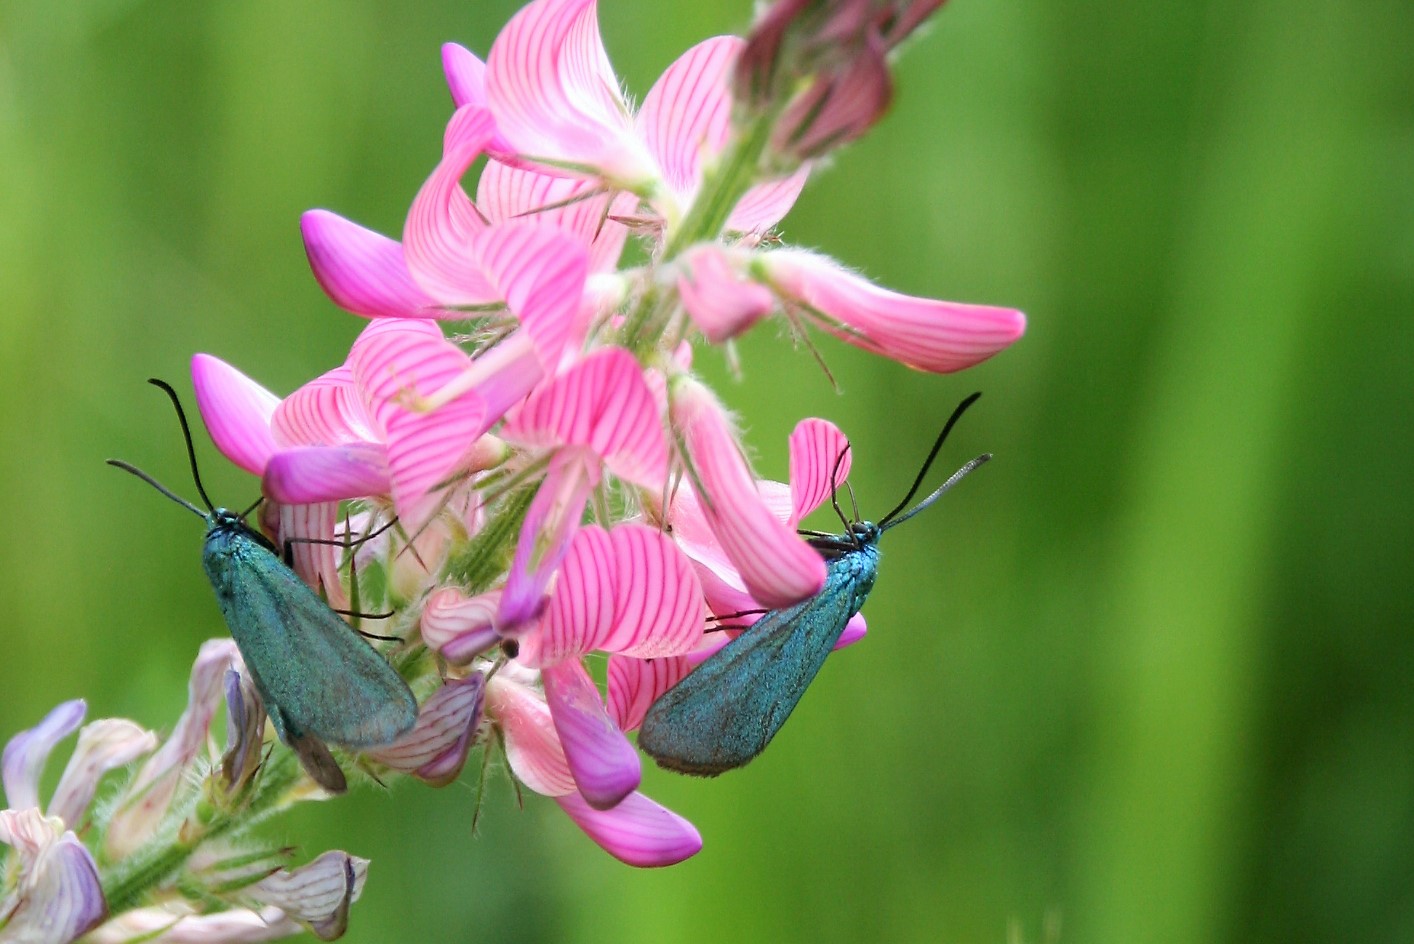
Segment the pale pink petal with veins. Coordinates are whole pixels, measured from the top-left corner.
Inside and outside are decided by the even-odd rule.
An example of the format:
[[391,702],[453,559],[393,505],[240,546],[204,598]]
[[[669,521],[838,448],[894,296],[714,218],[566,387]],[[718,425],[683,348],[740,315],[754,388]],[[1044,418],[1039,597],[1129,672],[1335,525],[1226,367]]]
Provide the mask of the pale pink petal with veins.
[[664,181],[675,193],[678,213],[686,210],[701,183],[704,161],[714,159],[728,140],[732,105],[727,82],[732,68],[744,41],[735,36],[718,36],[700,42],[679,56],[662,74],[647,95],[637,116],[637,129],[661,170]]
[[[347,365],[342,365],[303,384],[282,401],[271,419],[271,429],[276,442],[282,448],[311,445],[332,445],[380,440],[381,436],[368,416],[354,381],[353,373]],[[365,329],[364,334],[385,330],[386,322],[374,321]],[[425,330],[441,335],[430,322],[418,321],[409,324],[427,326]]]
[[560,230],[576,238],[589,252],[589,272],[613,272],[621,255],[629,230],[615,218],[630,216],[638,205],[637,197],[622,191],[610,193],[594,180],[553,176],[493,160],[487,163],[478,181],[476,204],[490,222],[500,222],[522,219]]
[[60,704],[54,708],[35,726],[13,736],[6,744],[0,764],[0,773],[9,807],[16,810],[40,808],[39,782],[49,755],[58,742],[79,728],[86,713],[86,703],[82,700],[71,700]]
[[295,870],[282,869],[246,889],[245,894],[259,903],[273,906],[306,927],[322,940],[333,940],[341,936],[347,929],[349,906],[361,893],[367,874],[368,861],[334,849]]
[[495,645],[500,639],[494,628],[494,619],[502,591],[494,590],[469,598],[454,586],[434,591],[423,606],[420,622],[422,640],[453,664],[468,664],[471,659]]
[[461,770],[480,721],[484,698],[484,675],[474,673],[466,678],[449,680],[421,704],[414,728],[388,746],[365,752],[372,758],[394,769],[410,773],[435,786],[443,786],[455,780]]
[[72,828],[78,828],[103,776],[110,771],[126,765],[157,749],[159,743],[156,734],[126,719],[111,718],[100,720],[85,726],[80,732],[76,746],[62,775],[48,807],[48,814],[59,818]]
[[555,796],[576,793],[577,789],[552,719],[549,708],[542,696],[529,687],[507,677],[504,669],[487,683],[486,710],[499,726],[504,737],[507,762],[518,779],[532,790],[543,795]]
[[789,437],[790,469],[789,479],[792,502],[792,510],[788,523],[793,526],[830,497],[847,479],[852,464],[848,441],[836,425],[820,418],[809,418],[799,422]]
[[700,244],[691,248],[679,258],[680,272],[677,281],[678,292],[684,308],[705,337],[712,343],[720,343],[742,333],[771,312],[776,303],[775,297],[767,288],[743,276],[739,270],[750,260],[745,253],[734,252],[716,244]]

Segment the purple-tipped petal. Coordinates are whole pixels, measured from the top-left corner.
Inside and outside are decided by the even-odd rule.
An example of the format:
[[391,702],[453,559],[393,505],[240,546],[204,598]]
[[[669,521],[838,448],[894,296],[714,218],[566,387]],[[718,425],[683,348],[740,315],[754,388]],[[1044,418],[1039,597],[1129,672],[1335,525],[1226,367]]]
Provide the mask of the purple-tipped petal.
[[832,422],[818,418],[808,418],[797,424],[789,439],[790,467],[790,485],[792,508],[789,524],[793,526],[830,497],[847,479],[851,466],[851,458],[846,437]]
[[108,771],[124,766],[157,749],[158,741],[156,734],[127,719],[101,719],[86,726],[80,731],[76,747],[62,775],[49,805],[49,815],[60,818],[71,828],[77,828],[95,794],[100,780]]
[[698,493],[703,513],[722,548],[740,574],[748,591],[763,607],[776,608],[790,605],[818,593],[825,580],[824,560],[768,509],[731,433],[724,410],[707,388],[687,377],[674,383],[672,413],[675,427],[681,431],[697,476],[690,479]]
[[421,706],[416,724],[412,730],[388,746],[366,752],[369,756],[397,770],[411,773],[434,786],[443,786],[455,780],[461,770],[480,721],[484,697],[484,676],[475,672],[466,678],[449,680]]
[[580,794],[591,807],[602,810],[614,807],[638,786],[641,779],[641,763],[637,752],[609,717],[597,687],[578,659],[569,659],[541,671],[546,698],[563,749]]
[[0,774],[9,808],[16,810],[39,809],[41,805],[39,795],[39,780],[50,753],[58,741],[72,733],[81,725],[86,711],[86,703],[82,700],[72,700],[60,704],[50,711],[37,726],[14,735],[5,746],[0,764]]
[[423,290],[410,274],[402,245],[396,241],[352,222],[329,211],[316,209],[306,212],[301,218],[301,232],[311,269],[319,285],[336,305],[352,313],[367,317],[396,317],[419,318],[454,316],[439,308],[437,300]]
[[334,501],[389,494],[391,487],[385,446],[374,443],[351,443],[335,446],[296,447],[276,453],[266,467],[262,485],[264,494],[278,502],[289,504],[302,504]]
[[702,847],[701,835],[690,822],[636,791],[611,810],[596,810],[576,793],[555,798],[565,812],[593,841],[610,854],[629,865],[646,868],[673,865],[695,855]]
[[341,936],[347,928],[349,905],[360,896],[367,873],[368,861],[337,850],[325,853],[306,865],[291,871],[281,870],[247,889],[245,893],[254,900],[276,907],[306,927],[322,940],[333,940]]
[[718,36],[703,41],[688,49],[664,71],[645,98],[637,118],[637,125],[648,150],[656,160],[665,181],[679,197],[678,213],[684,211],[701,183],[703,162],[717,156],[728,139],[732,105],[728,85],[729,76],[744,42],[736,36]]
[[494,627],[494,619],[502,592],[495,590],[469,598],[456,588],[449,587],[433,592],[426,601],[420,618],[420,628],[423,641],[454,665],[467,665],[474,657],[496,645],[500,638]]
[[4,902],[3,937],[4,941],[64,944],[75,940],[104,920],[107,908],[93,857],[72,831],[59,832],[61,825],[57,818],[44,818],[35,807],[22,811],[0,810],[0,842],[17,849],[19,865],[14,894]]
[[689,560],[669,537],[656,529],[634,524],[624,524],[609,532],[614,563],[614,614],[611,633],[589,640],[593,649],[624,654],[645,659],[680,655],[692,650],[702,639],[704,608],[702,590]]
[[504,669],[487,682],[486,712],[494,718],[504,737],[507,762],[518,779],[530,789],[543,795],[557,796],[576,792],[577,788],[547,704],[540,694],[527,686],[511,680]]
[[645,660],[614,655],[607,662],[607,703],[610,716],[621,730],[629,731],[638,727],[654,701],[675,685],[691,671],[692,663],[685,655]]
[[713,244],[701,244],[688,250],[681,258],[682,269],[677,281],[677,288],[684,308],[705,337],[713,343],[720,343],[742,333],[771,312],[775,304],[775,298],[768,289],[741,276],[733,265],[746,262],[746,256],[732,253],[723,247]]
[[249,472],[260,475],[276,446],[271,430],[272,417],[281,399],[222,360],[206,354],[195,354],[191,362],[192,378],[199,411],[214,443],[230,461]]
[[1021,312],[1004,308],[948,302],[905,295],[876,286],[821,256],[793,249],[762,254],[760,260],[778,291],[824,316],[823,327],[843,340],[923,371],[952,372],[977,364],[1013,344],[1025,331],[1025,317]]

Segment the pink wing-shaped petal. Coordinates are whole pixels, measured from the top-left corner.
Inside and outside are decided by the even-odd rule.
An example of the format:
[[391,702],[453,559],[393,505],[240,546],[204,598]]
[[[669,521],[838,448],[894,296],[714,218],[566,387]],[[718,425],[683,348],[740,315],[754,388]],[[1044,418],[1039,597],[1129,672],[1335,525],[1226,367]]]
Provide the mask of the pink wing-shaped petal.
[[199,411],[216,447],[234,464],[259,476],[277,446],[271,432],[272,419],[281,399],[222,360],[206,354],[193,355],[191,364],[192,376]]
[[498,35],[487,59],[487,96],[498,128],[519,155],[597,168],[604,176],[631,183],[648,177],[651,164],[632,132],[631,118],[599,35],[595,0],[537,0],[522,8]]
[[646,659],[679,655],[692,650],[702,638],[704,612],[702,590],[689,561],[668,536],[657,530],[642,525],[624,524],[609,532],[615,570],[614,593],[615,609],[611,633],[591,641],[592,648]]
[[558,570],[559,577],[540,626],[523,640],[517,661],[529,666],[540,667],[553,665],[592,650],[596,639],[607,634],[614,618],[614,599],[616,568],[613,543],[608,532],[598,526],[588,525],[577,530]]
[[741,233],[762,233],[776,225],[791,209],[805,186],[813,166],[807,162],[788,177],[756,185],[745,193],[730,213],[726,226],[726,230]]
[[477,205],[490,222],[503,222],[522,218],[560,230],[574,237],[589,250],[589,268],[591,272],[613,271],[620,257],[629,229],[612,217],[630,215],[637,206],[637,198],[625,192],[610,193],[594,180],[553,176],[493,160],[488,162],[478,181]]
[[320,286],[335,304],[352,313],[368,317],[459,317],[458,313],[446,313],[412,278],[400,243],[326,210],[318,209],[305,212],[301,218],[301,233],[312,272]]
[[639,726],[651,705],[691,671],[693,662],[683,655],[645,660],[614,655],[607,662],[607,703],[610,715],[622,730],[629,731]]
[[615,806],[637,787],[641,778],[641,763],[637,752],[609,717],[595,684],[578,659],[568,659],[542,671],[546,698],[569,765],[580,793],[591,807],[602,810]]
[[484,698],[484,675],[474,673],[464,679],[449,680],[420,706],[417,722],[413,729],[388,746],[367,752],[373,758],[395,769],[408,772],[435,786],[443,786],[455,780],[462,768],[481,717]]
[[46,762],[55,745],[81,726],[86,710],[86,703],[82,700],[72,700],[60,704],[50,711],[39,724],[12,737],[5,746],[0,764],[0,773],[9,807],[17,811],[41,807],[39,795],[39,780]]
[[619,860],[636,867],[658,867],[676,864],[696,854],[702,847],[701,835],[690,822],[636,791],[611,810],[596,810],[577,794],[557,796],[556,800],[573,821],[599,846]]
[[[332,445],[381,439],[381,433],[373,429],[356,389],[352,372],[347,366],[340,366],[302,385],[282,401],[272,417],[271,428],[275,441],[280,448],[309,445]],[[382,330],[379,322],[374,321],[365,331]],[[440,333],[435,327],[429,327],[428,331]]]
[[680,259],[681,268],[677,286],[683,306],[699,329],[711,343],[720,343],[742,333],[771,312],[776,300],[767,288],[742,276],[733,264],[741,261],[718,244],[700,244],[686,251]]
[[679,198],[678,212],[684,212],[701,182],[703,160],[715,157],[726,142],[730,128],[731,100],[728,84],[730,72],[745,41],[733,36],[719,36],[702,41],[685,52],[666,69],[645,98],[636,122],[648,150],[656,160],[666,182]]
[[506,678],[504,671],[488,682],[486,707],[488,712],[496,721],[504,736],[507,761],[518,779],[532,790],[543,795],[558,796],[577,793],[577,789],[547,705],[540,695],[526,686]]
[[473,240],[473,253],[479,258],[496,290],[533,340],[537,354],[548,372],[557,369],[565,352],[582,344],[588,328],[583,302],[589,262],[587,251],[576,237],[530,220],[496,224]]
[[385,448],[377,443],[349,443],[344,445],[299,447],[281,451],[274,456],[267,466],[262,485],[265,494],[276,501],[289,504],[301,504],[388,495],[391,487]]
[[1009,346],[1025,332],[1025,316],[1016,310],[914,297],[886,290],[838,267],[830,260],[802,251],[786,250],[764,254],[760,257],[777,289],[825,316],[824,328],[849,343],[921,370],[950,373],[977,364]]
[[789,439],[790,467],[790,485],[792,508],[789,524],[795,525],[828,498],[847,480],[851,465],[848,441],[838,427],[826,420],[809,417],[797,424]]

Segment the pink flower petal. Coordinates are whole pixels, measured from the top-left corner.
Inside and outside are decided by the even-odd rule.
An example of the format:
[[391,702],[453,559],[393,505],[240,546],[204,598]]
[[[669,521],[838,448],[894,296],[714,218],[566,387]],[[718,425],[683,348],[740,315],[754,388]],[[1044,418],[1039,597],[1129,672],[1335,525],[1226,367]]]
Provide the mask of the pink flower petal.
[[[695,381],[684,377],[677,382],[673,391],[672,414],[675,427],[680,430],[700,482],[699,497],[704,515],[722,548],[740,574],[749,593],[765,608],[784,607],[813,595],[823,586],[826,568],[823,559],[767,508],[729,428],[725,414],[710,391]],[[689,477],[694,489],[699,489],[698,479]]]
[[485,65],[481,59],[461,45],[454,43],[445,43],[441,48],[444,72],[454,105],[459,109],[467,105],[485,106]]
[[478,181],[477,204],[488,220],[497,223],[523,218],[568,234],[589,249],[589,271],[594,272],[613,271],[622,252],[629,228],[611,217],[631,215],[638,204],[637,198],[625,192],[610,193],[594,180],[554,176],[492,160],[487,163]]
[[86,703],[82,700],[71,700],[60,704],[50,711],[38,725],[14,735],[6,744],[0,766],[6,798],[11,809],[22,810],[41,807],[39,795],[39,780],[50,753],[59,741],[79,728],[86,712]]
[[788,177],[756,185],[747,191],[732,210],[726,225],[728,231],[743,233],[762,233],[774,226],[790,211],[808,179],[813,165],[806,163]]
[[3,901],[5,941],[68,944],[99,924],[108,914],[94,858],[72,831],[58,832],[61,824],[57,818],[44,818],[35,807],[22,810],[0,810],[0,842],[17,850],[16,861],[9,862],[13,892]]
[[613,589],[615,608],[611,634],[589,640],[593,649],[646,659],[679,655],[692,650],[702,639],[704,609],[702,591],[689,561],[668,536],[655,529],[635,524],[623,524],[608,532],[614,563]]
[[501,595],[501,590],[494,590],[469,598],[456,588],[448,587],[434,592],[428,598],[423,608],[420,621],[421,636],[424,642],[453,664],[461,665],[468,664],[472,658],[495,645],[499,639],[493,624]]
[[249,472],[259,476],[277,445],[270,431],[272,417],[280,403],[280,398],[221,360],[205,353],[192,357],[191,372],[199,410],[214,443],[230,461]]
[[556,800],[573,821],[599,846],[619,860],[636,867],[660,867],[678,863],[696,854],[702,847],[701,835],[690,822],[636,791],[611,810],[596,810],[577,794],[557,796]]
[[301,927],[277,908],[270,906],[258,909],[236,909],[200,915],[172,911],[159,905],[125,911],[100,926],[84,939],[85,944],[131,944],[138,942],[161,944],[261,944],[301,933]]
[[532,392],[502,435],[533,445],[565,445],[589,447],[622,479],[651,488],[660,488],[667,475],[667,444],[657,406],[634,356],[619,348],[604,348],[584,358],[568,370]]
[[583,303],[589,263],[587,250],[575,237],[531,220],[497,223],[473,239],[472,250],[501,298],[530,335],[542,364],[549,370],[557,369],[565,351],[579,348],[589,328]]
[[569,659],[542,671],[546,699],[562,746],[580,794],[591,807],[602,810],[615,806],[638,787],[641,777],[641,764],[638,753],[608,715],[596,686],[578,659]]
[[480,721],[484,697],[484,675],[474,673],[466,678],[449,680],[422,704],[414,728],[388,746],[367,752],[369,756],[395,769],[411,773],[433,786],[443,786],[455,780],[461,770]]
[[599,34],[595,0],[536,0],[521,9],[498,35],[487,58],[487,95],[498,128],[518,154],[595,168],[610,178],[628,183],[651,179],[651,162],[632,132],[629,109],[621,94]]
[[615,562],[613,543],[608,532],[598,526],[588,525],[577,529],[559,567],[555,587],[543,619],[537,628],[523,638],[517,661],[529,667],[545,667],[588,652],[593,646],[593,641],[610,630],[614,616]]
[[856,613],[847,623],[845,628],[833,648],[838,650],[854,644],[860,641],[866,636],[867,630],[865,619],[862,614]]
[[852,464],[848,441],[838,427],[826,420],[810,417],[797,424],[789,439],[792,510],[788,523],[794,526],[833,494],[847,479]]
[[610,716],[621,730],[628,731],[638,728],[651,704],[691,671],[692,661],[684,656],[648,659],[638,659],[614,654],[609,658],[607,666],[607,704]]
[[155,734],[126,719],[113,718],[100,720],[86,726],[80,731],[77,744],[56,788],[48,809],[49,815],[60,818],[72,828],[77,828],[96,792],[100,780],[109,771],[124,766],[157,749],[159,740]]
[[977,364],[1009,346],[1025,332],[1025,317],[1017,310],[916,298],[886,290],[842,269],[826,258],[795,249],[762,254],[759,258],[779,291],[825,316],[824,328],[843,340],[921,370],[949,373]]
[[368,317],[460,317],[459,313],[447,313],[412,278],[400,243],[326,210],[310,210],[301,216],[301,231],[309,263],[317,282],[335,304],[352,313]]
[[578,792],[547,704],[537,692],[509,678],[504,669],[487,682],[486,707],[488,714],[494,718],[504,735],[507,761],[517,778],[530,789],[543,795],[558,796]]
[[706,338],[713,343],[720,343],[742,333],[770,312],[775,305],[775,298],[768,289],[743,277],[736,269],[736,264],[746,261],[717,244],[700,244],[687,250],[680,259],[681,267],[677,285],[683,307]]
[[637,125],[648,150],[656,160],[666,182],[678,196],[678,212],[685,211],[701,182],[703,161],[716,157],[728,139],[732,104],[728,86],[729,76],[744,41],[734,36],[719,36],[702,41],[685,52],[666,69],[645,98],[637,119]]
[[[310,504],[278,504],[279,522],[277,548],[283,555],[283,542],[290,541],[290,554],[294,571],[306,583],[317,590],[322,590],[331,606],[338,608],[347,607],[348,597],[338,571],[342,550],[333,544],[323,543],[334,539],[343,522],[337,502],[330,501]],[[314,541],[298,540],[294,538],[316,539]]]
[[[280,403],[271,420],[271,428],[275,441],[280,448],[310,445],[330,445],[377,440],[381,437],[374,429],[356,389],[352,371],[346,366],[340,366],[302,385]],[[365,333],[378,329],[387,322],[379,320],[369,325]],[[412,322],[429,326],[428,330],[441,336],[439,330],[429,322]]]
[[333,940],[341,936],[347,928],[349,905],[359,897],[367,874],[368,861],[334,849],[295,870],[280,870],[245,890],[245,894],[256,901],[279,908],[284,913],[308,928],[322,940]]
[[461,178],[482,153],[496,131],[489,112],[474,106],[464,106],[453,115],[445,134],[443,158],[414,198],[404,227],[403,242],[408,271],[420,288],[447,305],[485,305],[500,300],[471,246],[475,236],[486,228],[486,222],[461,187]]
[[264,494],[281,503],[298,504],[332,501],[389,494],[391,488],[385,447],[374,443],[351,443],[337,446],[315,446],[287,449],[276,454],[267,465],[263,482]]

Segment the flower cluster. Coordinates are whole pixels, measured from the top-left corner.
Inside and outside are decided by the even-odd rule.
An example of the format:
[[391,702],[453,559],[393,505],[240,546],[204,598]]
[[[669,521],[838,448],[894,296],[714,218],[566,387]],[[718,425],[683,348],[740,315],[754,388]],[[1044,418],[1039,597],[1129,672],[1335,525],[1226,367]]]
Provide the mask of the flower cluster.
[[[292,539],[294,570],[339,609],[387,608],[391,658],[423,701],[417,727],[394,744],[360,755],[363,770],[409,772],[435,784],[454,779],[472,746],[501,749],[517,780],[556,801],[593,842],[636,867],[675,864],[702,847],[694,826],[639,792],[641,760],[629,738],[651,704],[729,637],[713,620],[788,606],[820,591],[827,566],[794,529],[849,473],[845,436],[826,420],[804,419],[790,438],[790,482],[761,481],[752,471],[729,413],[692,371],[692,342],[725,343],[768,316],[782,317],[799,337],[812,327],[921,371],[954,372],[993,356],[1025,330],[1019,311],[906,296],[874,285],[823,255],[782,245],[770,235],[806,183],[814,159],[873,124],[888,101],[886,55],[938,3],[901,0],[788,1],[767,12],[751,38],[712,37],[670,64],[636,109],[621,92],[598,33],[595,0],[535,0],[511,18],[483,61],[456,44],[442,49],[453,105],[439,162],[413,199],[399,242],[322,209],[304,214],[301,231],[314,276],[337,306],[369,320],[344,362],[281,398],[218,358],[197,354],[191,368],[201,416],[220,451],[263,481],[262,527],[277,545]],[[282,750],[259,767],[263,720],[249,684],[227,683],[232,740],[223,759],[197,760],[217,683],[199,660],[189,717],[139,772],[89,848],[139,850],[158,833],[190,852],[266,790]],[[106,912],[91,853],[73,837],[83,803],[56,798],[45,818],[31,787],[14,787],[7,748],[4,840],[23,850],[9,918],[12,928],[39,886],[66,900],[64,941],[95,925]],[[362,863],[334,852],[310,865],[322,883],[317,908],[289,891],[299,871],[237,882],[210,849],[150,873],[205,870],[209,894],[239,909],[183,921],[297,922],[335,934],[362,877]],[[113,918],[98,940],[144,939],[175,922],[189,904],[145,907]],[[154,749],[152,736],[130,726],[96,759],[80,737],[87,778]],[[70,704],[12,744],[17,758],[78,724]],[[202,653],[242,678],[233,645]],[[864,634],[856,616],[839,644]],[[350,555],[336,545],[369,534]],[[463,181],[481,163],[472,196]],[[249,856],[230,868],[253,876]]]

